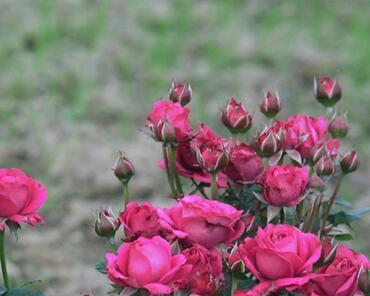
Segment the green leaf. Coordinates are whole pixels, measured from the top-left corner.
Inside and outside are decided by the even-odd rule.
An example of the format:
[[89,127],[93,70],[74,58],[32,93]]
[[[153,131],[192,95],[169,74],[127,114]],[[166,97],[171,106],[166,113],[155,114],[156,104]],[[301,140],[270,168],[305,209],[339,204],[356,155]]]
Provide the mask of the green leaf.
[[7,290],[6,294],[3,295],[5,296],[45,296],[45,294],[39,291],[34,290],[27,288],[15,288]]
[[105,267],[107,264],[107,260],[105,259],[95,265],[95,269],[100,273],[103,274],[107,274],[107,271]]
[[366,208],[361,208],[348,211],[346,213],[350,215],[356,215],[360,217],[360,218],[364,215],[370,212],[370,207],[364,207]]
[[329,215],[328,219],[330,223],[334,225],[335,226],[342,224],[344,224],[348,225],[352,222],[361,219],[361,216],[352,214],[348,214],[350,213],[348,212],[341,211],[334,214]]
[[341,198],[339,198],[337,197],[334,202],[337,205],[349,208],[353,207],[352,206],[352,204],[346,200]]

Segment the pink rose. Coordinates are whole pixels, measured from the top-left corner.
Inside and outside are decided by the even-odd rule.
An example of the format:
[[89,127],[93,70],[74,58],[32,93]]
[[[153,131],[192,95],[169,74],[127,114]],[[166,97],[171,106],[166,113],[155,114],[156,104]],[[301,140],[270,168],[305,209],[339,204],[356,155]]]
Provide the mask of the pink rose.
[[177,290],[180,283],[184,281],[192,266],[185,263],[186,259],[184,255],[180,254],[172,256],[171,251],[171,247],[167,241],[157,236],[150,239],[142,237],[130,243],[123,243],[119,248],[116,255],[112,253],[106,254],[107,263],[106,267],[108,274],[108,278],[115,284],[121,287],[129,287],[139,289],[146,289],[152,295],[156,295],[169,294]]
[[182,252],[186,258],[186,263],[191,264],[193,267],[187,279],[186,287],[193,293],[200,295],[215,295],[223,283],[224,277],[222,271],[222,258],[220,252],[216,249],[207,249],[199,245],[194,245]]
[[297,115],[289,118],[286,122],[282,121],[278,121],[275,125],[275,129],[280,129],[283,134],[283,145],[285,149],[294,149],[298,150],[303,157],[308,158],[310,155],[311,148],[316,144],[323,141],[328,132],[328,122],[323,116],[316,118],[304,115]]
[[325,146],[328,153],[330,157],[334,158],[338,155],[338,151],[340,146],[340,140],[336,139],[330,139],[325,142]]
[[242,143],[232,148],[229,158],[229,163],[224,172],[229,178],[235,182],[242,183],[247,183],[252,182],[262,173],[263,169],[263,163],[261,158],[257,156],[254,150],[247,145]]
[[341,245],[338,248],[335,259],[330,265],[321,267],[316,271],[316,275],[313,280],[314,284],[314,295],[321,296],[354,296],[358,288],[360,273],[368,269],[369,267],[369,261],[364,255],[357,253],[348,247]]
[[5,225],[4,222],[9,219],[10,221],[17,222],[25,222],[33,226],[38,222],[41,224],[45,223],[42,217],[37,212],[42,205],[47,201],[47,191],[44,186],[33,179],[17,168],[13,168],[11,169],[0,169],[0,196],[1,200],[0,207],[0,229],[4,230]]
[[309,178],[309,171],[307,167],[302,167],[302,168],[291,165],[283,165],[281,166],[271,166],[267,168],[263,176],[263,196],[267,203],[273,206],[286,206],[290,207],[298,204],[303,196],[305,192],[310,179]]
[[[223,140],[216,135],[210,128],[203,124],[199,126],[198,131],[196,135],[192,141],[187,143],[182,143],[178,146],[176,159],[177,167],[178,172],[184,177],[189,179],[193,179],[204,183],[211,184],[211,176],[209,172],[205,169],[200,166],[197,160],[195,149],[199,149],[200,152],[204,151],[208,147],[212,147],[223,144]],[[227,185],[227,178],[221,171],[218,175],[218,186],[224,189]]]
[[171,228],[172,221],[164,211],[163,209],[153,207],[150,202],[145,202],[140,205],[134,201],[130,201],[127,205],[124,211],[120,214],[119,219],[120,222],[123,226],[125,234],[128,240],[134,240],[140,237],[145,237],[150,238],[156,236],[161,236],[169,240],[172,240],[178,237],[183,237],[186,235]]
[[231,98],[221,112],[221,120],[224,125],[229,129],[231,133],[244,133],[248,131],[251,127],[252,123],[252,117],[250,113],[246,111],[245,107],[243,103],[239,103],[233,98]]
[[268,224],[265,229],[259,228],[255,238],[247,238],[230,257],[229,261],[231,265],[242,259],[248,270],[262,283],[270,282],[274,288],[293,287],[303,287],[311,278],[312,265],[319,260],[322,248],[319,239],[314,235],[310,233],[304,233],[295,227],[290,225],[278,225]]
[[[155,103],[151,112],[147,117],[148,122],[147,126],[151,129],[154,135],[160,135],[163,133],[162,129],[164,129],[167,134],[173,129],[174,131],[176,141],[181,142],[188,140],[191,138],[193,132],[188,118],[189,117],[190,109],[182,107],[180,103],[176,103],[169,101],[159,100],[155,102]],[[157,131],[158,128],[161,131]],[[164,140],[163,138],[158,140]]]
[[231,206],[221,202],[205,199],[195,195],[188,195],[181,199],[178,204],[168,209],[167,213],[173,222],[173,228],[187,234],[183,241],[189,243],[197,243],[207,248],[210,248],[219,244],[227,244],[239,238],[244,231],[245,225],[241,220],[242,211],[239,211]]

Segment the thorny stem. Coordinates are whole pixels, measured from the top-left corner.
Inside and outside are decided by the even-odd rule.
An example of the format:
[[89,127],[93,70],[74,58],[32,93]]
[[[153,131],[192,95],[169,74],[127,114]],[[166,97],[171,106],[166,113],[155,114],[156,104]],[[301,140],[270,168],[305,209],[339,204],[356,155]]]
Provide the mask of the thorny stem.
[[1,231],[0,232],[0,256],[1,266],[4,284],[5,288],[9,289],[10,287],[10,282],[7,270],[6,258],[5,251],[5,230]]

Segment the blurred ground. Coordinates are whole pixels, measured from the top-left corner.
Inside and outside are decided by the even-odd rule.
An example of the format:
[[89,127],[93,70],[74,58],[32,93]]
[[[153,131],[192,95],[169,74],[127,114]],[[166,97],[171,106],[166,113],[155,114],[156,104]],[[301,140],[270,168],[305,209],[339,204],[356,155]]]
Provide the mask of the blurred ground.
[[[347,143],[358,149],[362,163],[361,170],[348,178],[341,195],[361,206],[369,205],[370,135],[370,67],[370,6],[368,1],[171,1],[101,1],[97,0],[31,1],[0,0],[0,138],[0,159],[3,167],[19,167],[40,180],[48,187],[50,196],[43,213],[48,223],[47,227],[32,229],[26,227],[19,235],[19,241],[11,244],[11,271],[18,280],[40,279],[48,296],[78,295],[85,290],[102,296],[108,288],[106,279],[94,271],[93,266],[107,249],[102,241],[95,237],[92,226],[94,213],[99,206],[120,205],[120,189],[110,170],[118,149],[123,149],[136,165],[137,173],[131,188],[134,195],[141,198],[154,198],[163,203],[166,192],[162,175],[156,173],[156,162],[160,157],[159,147],[138,130],[155,99],[166,95],[170,79],[188,79],[193,86],[192,119],[195,124],[202,119],[217,130],[222,130],[217,117],[218,108],[231,96],[242,99],[253,112],[265,89],[278,89],[284,104],[284,114],[302,111],[316,115],[325,110],[312,99],[312,76],[320,74],[336,75],[345,90],[340,109],[348,111],[352,129]],[[359,235],[358,247],[370,255],[370,239]],[[369,217],[359,228],[359,232],[370,225]]]

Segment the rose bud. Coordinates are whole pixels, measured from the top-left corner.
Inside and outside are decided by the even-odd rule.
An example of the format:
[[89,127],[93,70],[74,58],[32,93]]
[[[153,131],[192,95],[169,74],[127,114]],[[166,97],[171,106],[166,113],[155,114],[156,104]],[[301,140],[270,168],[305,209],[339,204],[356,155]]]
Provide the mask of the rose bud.
[[183,106],[187,105],[191,100],[192,98],[192,91],[191,87],[189,83],[184,81],[182,82],[175,83],[173,80],[169,91],[169,99],[174,102],[176,103],[178,102],[179,103]]
[[202,151],[196,147],[195,146],[195,150],[198,163],[200,166],[212,174],[224,169],[227,165],[229,162],[229,152],[224,147],[220,148],[214,148],[208,147]]
[[120,224],[119,220],[117,219],[111,209],[107,210],[108,209],[102,209],[98,214],[98,215],[95,221],[95,231],[99,236],[109,238],[114,237],[116,230],[119,228]]
[[316,163],[314,167],[316,172],[318,176],[328,176],[332,175],[335,171],[335,167],[334,163],[330,157],[325,157],[327,156],[323,157]]
[[252,124],[252,117],[250,113],[246,111],[245,107],[243,103],[237,103],[235,99],[231,98],[221,112],[221,120],[224,125],[228,128],[231,133],[243,133],[247,132],[250,128]]
[[148,126],[152,132],[152,135],[153,139],[159,142],[170,143],[174,142],[176,139],[176,133],[175,128],[166,121],[159,121],[156,126],[149,124]]
[[119,155],[115,163],[113,170],[116,177],[122,182],[127,183],[130,179],[135,173],[135,169],[132,163],[128,158],[124,156],[122,152],[119,152]]
[[325,181],[324,183],[323,179],[316,175],[315,175],[313,176],[312,176],[309,183],[309,187],[313,189],[313,190],[322,191],[324,190],[325,186]]
[[319,79],[315,78],[314,79],[314,94],[317,100],[326,107],[331,107],[333,106],[340,100],[342,92],[340,86],[335,79],[326,76]]
[[312,147],[310,154],[310,158],[312,162],[313,163],[315,164],[316,163],[321,159],[326,156],[327,156],[328,152],[327,153],[326,145],[322,143],[319,143]]
[[333,138],[344,138],[347,134],[349,130],[349,125],[346,115],[340,115],[332,120],[329,126],[329,131]]
[[277,92],[275,93],[275,97],[269,90],[265,95],[260,105],[260,110],[265,116],[269,118],[273,118],[276,114],[280,112],[281,108],[281,102],[279,96]]
[[355,171],[358,168],[359,162],[357,155],[357,151],[353,150],[344,155],[341,160],[340,163],[342,170],[345,174],[348,173]]
[[271,129],[269,129],[264,139],[261,141],[259,149],[263,156],[268,157],[269,157],[277,153],[280,149],[280,145],[281,143],[279,135]]

